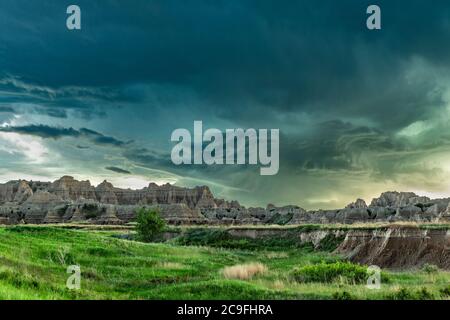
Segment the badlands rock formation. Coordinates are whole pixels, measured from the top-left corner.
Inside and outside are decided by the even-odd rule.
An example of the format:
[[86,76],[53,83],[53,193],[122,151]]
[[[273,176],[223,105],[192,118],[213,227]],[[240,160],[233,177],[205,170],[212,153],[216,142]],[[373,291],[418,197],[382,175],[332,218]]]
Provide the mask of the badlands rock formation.
[[397,226],[382,230],[352,230],[347,232],[344,240],[335,251],[352,261],[368,265],[375,265],[392,269],[401,269],[411,267],[421,267],[427,264],[432,264],[446,270],[450,270],[450,234],[448,230],[440,229],[421,229],[416,227]]
[[78,181],[67,175],[53,182],[42,182],[19,180],[0,184],[0,224],[87,222],[101,224],[120,224],[132,221],[135,217],[136,209],[143,207],[157,208],[164,219],[173,224],[262,224],[347,223],[381,221],[407,221],[430,222],[450,221],[450,199],[440,199],[432,200],[426,197],[420,197],[412,193],[386,192],[367,205],[364,200],[359,199],[340,210],[307,211],[297,206],[276,207],[270,204],[265,208],[245,208],[236,201],[227,201],[215,198],[207,185],[193,188],[184,188],[167,184],[159,186],[153,183],[140,190],[120,189],[105,181],[95,187],[88,181]]
[[297,242],[304,245],[308,244],[319,250],[324,245],[332,244],[337,247],[334,252],[354,262],[366,265],[376,265],[383,268],[398,269],[420,268],[427,264],[431,264],[446,270],[450,270],[450,232],[445,228],[437,228],[419,227],[419,225],[397,224],[386,227],[372,228],[357,227],[353,228],[345,228],[339,226],[324,228],[257,228],[250,226],[230,227],[226,229],[227,234],[236,240],[249,239],[256,239],[261,240],[269,238],[288,239],[292,242]]

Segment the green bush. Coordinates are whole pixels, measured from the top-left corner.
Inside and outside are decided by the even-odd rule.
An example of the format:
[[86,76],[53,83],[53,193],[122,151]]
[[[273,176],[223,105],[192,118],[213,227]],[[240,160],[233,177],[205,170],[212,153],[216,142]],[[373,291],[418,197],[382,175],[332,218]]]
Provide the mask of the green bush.
[[333,300],[355,300],[355,297],[352,295],[347,291],[343,291],[339,292],[334,292],[332,296]]
[[418,291],[417,296],[418,300],[434,300],[434,295],[424,287]]
[[190,245],[205,246],[207,245],[217,247],[230,247],[229,242],[233,240],[226,230],[220,229],[196,228],[187,230],[178,240],[178,243],[184,245]]
[[183,245],[188,245],[205,246],[226,248],[230,249],[253,250],[285,250],[289,248],[295,248],[302,249],[313,252],[314,248],[311,243],[301,243],[298,236],[295,232],[287,232],[285,237],[264,237],[256,239],[236,237],[230,235],[226,229],[222,229],[194,228],[186,231],[182,236],[177,239],[177,243]]
[[348,281],[356,284],[365,283],[368,278],[367,267],[349,262],[341,262],[340,261],[333,263],[323,263],[312,265],[308,265],[294,270],[292,274],[295,280],[299,282],[317,282],[330,283],[335,281],[340,278],[344,278]]
[[450,297],[450,285],[446,286],[448,287],[443,288],[440,290],[440,294],[444,297]]
[[105,248],[98,246],[100,247],[91,247],[86,249],[86,254],[87,252],[90,256],[91,255],[103,257],[111,256],[115,253],[112,250]]
[[392,300],[414,300],[414,293],[410,290],[406,288],[402,287],[397,291],[391,294],[388,294],[386,297],[387,299]]
[[425,288],[421,288],[420,290],[416,291],[411,290],[404,287],[402,287],[397,291],[393,293],[386,296],[386,299],[395,300],[432,300],[435,298],[433,294]]
[[7,270],[0,270],[0,281],[12,284],[14,286],[20,288],[24,288],[37,289],[41,286],[37,279],[30,275],[26,273],[21,273],[17,271]]
[[149,242],[151,241],[159,234],[164,230],[166,224],[164,220],[160,217],[158,211],[150,209],[141,208],[137,212],[137,223],[136,228],[137,234],[137,238],[142,241]]
[[334,234],[330,233],[321,240],[319,244],[318,249],[325,251],[331,252],[337,249],[337,248],[343,241],[345,237],[346,236],[335,236]]
[[431,264],[426,263],[428,264],[424,264],[422,268],[420,269],[423,271],[429,274],[435,273],[439,272],[439,268],[435,265]]
[[[92,204],[84,204],[82,208],[82,212],[85,215],[86,219],[93,219],[98,218],[101,213],[96,205]],[[106,212],[105,208],[102,208],[102,212]]]

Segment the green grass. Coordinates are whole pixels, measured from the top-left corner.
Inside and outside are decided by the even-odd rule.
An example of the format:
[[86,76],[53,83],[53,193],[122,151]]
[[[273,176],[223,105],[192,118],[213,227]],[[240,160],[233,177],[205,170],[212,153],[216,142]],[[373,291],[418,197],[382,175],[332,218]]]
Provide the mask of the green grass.
[[[306,243],[302,242],[299,236],[301,232],[307,232],[315,230],[308,226],[304,226],[285,230],[282,234],[275,236],[267,236],[254,239],[246,237],[237,237],[230,235],[227,229],[223,228],[204,228],[188,229],[180,236],[176,239],[176,243],[182,245],[190,245],[216,247],[232,249],[255,250],[283,250],[296,248],[305,251],[313,251],[315,246],[311,243]],[[330,233],[318,243],[318,248],[323,251],[333,252],[343,240],[344,236],[336,237]]]
[[347,262],[338,261],[333,263],[323,263],[312,265],[303,266],[293,271],[293,277],[296,281],[303,282],[319,282],[330,283],[335,281],[340,278],[345,278],[346,281],[359,284],[363,283],[367,281],[367,268],[363,266]]
[[[319,281],[299,282],[292,278],[293,269],[325,263],[331,264],[341,259],[327,251],[314,251],[308,247],[287,246],[282,250],[283,242],[275,243],[271,246],[239,245],[223,248],[216,241],[216,246],[187,246],[174,243],[141,243],[112,237],[116,230],[69,229],[50,226],[18,226],[0,228],[0,299],[386,299],[449,299],[450,273],[439,270],[433,272],[417,271],[389,273],[390,281],[382,286],[382,290],[369,290],[362,284],[354,284],[338,279],[325,283]],[[267,272],[247,280],[225,279],[221,272],[224,267],[253,262],[263,263],[267,268]],[[81,290],[73,291],[66,289],[67,266],[75,263],[81,267]]]
[[230,235],[226,229],[216,228],[218,229],[202,228],[192,229],[188,230],[176,240],[176,243],[181,245],[200,246],[218,247],[232,249],[255,250],[261,249],[284,250],[288,248],[303,248],[311,251],[314,249],[309,245],[306,246],[296,239],[295,234],[290,231],[286,231],[286,236],[282,237],[269,237],[257,239],[243,238],[237,238]]

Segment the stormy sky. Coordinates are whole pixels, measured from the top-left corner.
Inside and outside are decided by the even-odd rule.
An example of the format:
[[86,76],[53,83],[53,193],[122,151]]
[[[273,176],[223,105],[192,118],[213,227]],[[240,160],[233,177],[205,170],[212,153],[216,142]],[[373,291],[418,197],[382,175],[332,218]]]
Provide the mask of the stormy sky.
[[[314,0],[295,1],[237,0],[136,0],[132,1],[104,0],[49,1],[1,0],[0,6],[0,182],[16,179],[53,180],[63,175],[90,180],[94,185],[106,179],[121,187],[142,188],[151,181],[186,186],[209,185],[217,197],[238,200],[245,205],[296,204],[306,208],[339,208],[359,197],[367,201],[387,190],[410,191],[435,197],[450,195],[450,25],[450,5],[448,1]],[[193,130],[194,120],[202,120],[204,128],[276,128],[280,130],[280,170],[276,176],[260,176],[259,166],[175,166],[170,159],[172,131],[178,128]],[[71,4],[79,5],[82,12],[82,31],[69,31],[66,27],[66,8]],[[371,4],[380,5],[382,14],[382,30],[371,31],[366,28],[366,8]]]

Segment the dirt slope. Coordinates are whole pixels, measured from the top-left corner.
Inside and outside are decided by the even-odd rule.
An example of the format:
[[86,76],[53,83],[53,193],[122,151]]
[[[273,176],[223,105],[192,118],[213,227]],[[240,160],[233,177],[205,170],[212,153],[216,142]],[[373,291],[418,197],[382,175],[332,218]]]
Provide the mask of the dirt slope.
[[399,226],[381,230],[366,231],[362,230],[353,230],[348,232],[345,239],[337,249],[336,252],[344,255],[352,261],[360,263],[394,269],[418,268],[427,263],[432,264],[444,269],[450,270],[450,230],[426,230],[413,227],[397,227]]

